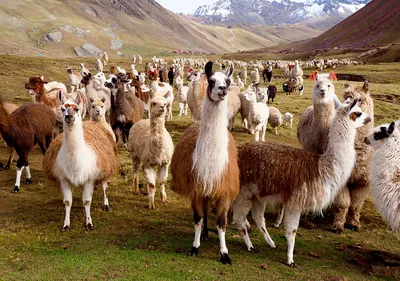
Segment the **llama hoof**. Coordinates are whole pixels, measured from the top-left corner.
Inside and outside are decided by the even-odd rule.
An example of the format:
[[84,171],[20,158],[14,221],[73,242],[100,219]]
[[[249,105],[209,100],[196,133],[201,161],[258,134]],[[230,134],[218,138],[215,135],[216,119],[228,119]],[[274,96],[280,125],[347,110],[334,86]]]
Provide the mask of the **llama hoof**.
[[280,224],[276,223],[275,223],[271,225],[274,226],[272,227],[279,228]]
[[333,229],[334,233],[338,234],[342,234],[344,232],[344,228],[342,227],[336,227],[335,229],[334,227],[334,231]]
[[94,228],[93,224],[89,223],[86,225],[86,228],[89,230],[94,230]]
[[149,204],[148,208],[151,209],[155,209],[155,205],[153,204]]
[[259,250],[258,250],[253,247],[251,247],[248,251],[252,253],[259,253]]
[[287,265],[292,268],[297,268],[297,267],[296,263],[293,262]]
[[281,246],[277,245],[276,244],[275,249],[280,250],[281,248]]
[[68,225],[64,226],[63,226],[61,230],[62,232],[66,232],[70,231],[70,226]]
[[356,225],[350,224],[346,227],[349,229],[353,231],[359,232],[357,231],[359,231],[361,227],[360,227]]
[[203,229],[201,236],[201,240],[203,241],[208,240],[209,236],[208,231],[208,229]]
[[105,205],[104,208],[105,211],[108,212],[110,211],[110,209],[109,205]]
[[20,190],[21,189],[17,186],[16,185],[12,191],[12,193],[18,193]]
[[199,246],[198,248],[194,247],[193,246],[190,252],[188,252],[188,256],[197,256],[199,253]]
[[31,184],[32,182],[30,178],[26,178],[25,183],[26,184]]
[[168,203],[168,199],[166,198],[162,198],[161,202],[162,200],[162,203]]
[[232,265],[232,261],[228,253],[224,253],[223,255],[221,252],[221,257],[220,262],[222,262],[222,264],[228,264]]

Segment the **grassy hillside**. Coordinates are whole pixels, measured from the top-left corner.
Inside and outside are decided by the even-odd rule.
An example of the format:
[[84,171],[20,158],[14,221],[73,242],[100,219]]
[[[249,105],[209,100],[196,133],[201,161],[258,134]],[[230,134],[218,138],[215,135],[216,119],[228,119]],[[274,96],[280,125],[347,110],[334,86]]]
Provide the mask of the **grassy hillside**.
[[[64,207],[59,187],[47,181],[42,171],[42,156],[38,148],[30,154],[33,185],[22,184],[20,194],[11,194],[15,178],[15,169],[0,171],[0,280],[213,280],[394,280],[400,280],[399,264],[395,259],[389,260],[375,259],[372,250],[381,250],[400,255],[400,246],[397,236],[390,232],[368,199],[362,212],[362,229],[359,233],[347,230],[341,236],[331,232],[332,217],[328,214],[323,218],[304,217],[301,221],[296,240],[295,260],[299,266],[296,270],[286,266],[286,244],[282,227],[278,229],[267,227],[271,235],[281,249],[269,249],[249,216],[253,229],[250,235],[259,253],[248,253],[240,235],[233,226],[229,226],[227,232],[227,245],[233,261],[233,266],[225,266],[219,263],[219,245],[217,235],[210,233],[210,239],[202,243],[199,256],[189,258],[186,254],[192,244],[193,235],[192,214],[189,202],[172,192],[168,181],[167,191],[169,203],[162,205],[158,192],[156,196],[156,210],[146,209],[147,197],[133,195],[131,171],[131,161],[126,150],[118,147],[119,174],[110,181],[108,195],[112,209],[108,214],[102,210],[102,193],[100,189],[95,190],[92,205],[92,214],[95,230],[87,231],[84,227],[84,213],[81,200],[81,188],[73,188],[73,204],[71,214],[71,232],[60,233],[64,215]],[[23,86],[30,75],[44,75],[50,80],[66,81],[65,66],[70,65],[76,68],[80,62],[85,62],[89,69],[94,70],[93,60],[36,58],[0,55],[0,98],[22,104],[27,104],[31,100]],[[395,98],[400,92],[399,64],[381,64],[352,67],[338,68],[337,72],[360,74],[373,77],[382,72],[391,79],[372,81],[371,86],[375,104],[375,123],[380,124],[399,118],[399,102]],[[266,140],[298,146],[296,131],[299,116],[304,109],[311,104],[311,81],[305,79],[305,91],[303,97],[296,94],[287,97],[281,89],[282,80],[273,79],[272,83],[278,87],[278,94],[273,104],[283,112],[290,111],[295,115],[294,129],[280,127],[278,137],[268,128]],[[173,120],[166,125],[175,143],[190,122],[190,116],[178,117],[178,106],[175,102],[173,109]],[[241,120],[237,117],[234,135],[237,144],[251,141],[252,137],[240,127]],[[271,224],[276,218],[276,211],[269,210],[266,214],[267,225]],[[9,151],[0,144],[0,161],[5,163]],[[344,81],[335,81],[336,93],[341,97]],[[110,62],[128,68],[131,60],[114,60]],[[210,224],[212,228],[215,214],[211,213]],[[274,70],[274,75],[282,74]]]
[[[168,11],[152,0],[125,1],[121,0],[115,1],[104,0],[98,1],[46,0],[40,1],[6,0],[0,2],[0,52],[14,54],[35,56],[39,54],[55,57],[70,57],[75,56],[73,48],[89,42],[103,50],[107,50],[111,56],[116,56],[117,50],[129,56],[133,53],[148,54],[158,53],[177,49],[195,52],[209,52],[218,53],[254,49],[297,40],[299,34],[314,36],[322,31],[311,27],[295,26],[280,34],[283,27],[269,28],[259,33],[264,28],[256,28],[257,32],[238,28],[229,29],[222,27],[203,25],[187,18]],[[44,37],[47,33],[62,31],[62,39],[59,43],[44,41]],[[122,48],[111,50],[111,39],[122,41]]]

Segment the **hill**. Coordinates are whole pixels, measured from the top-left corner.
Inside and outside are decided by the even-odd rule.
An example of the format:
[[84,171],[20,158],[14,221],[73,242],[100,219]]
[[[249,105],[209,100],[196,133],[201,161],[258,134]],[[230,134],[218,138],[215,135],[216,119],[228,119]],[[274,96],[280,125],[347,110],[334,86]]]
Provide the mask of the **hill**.
[[278,26],[275,32],[265,31],[261,34],[257,34],[248,29],[203,25],[184,16],[170,12],[153,0],[97,0],[77,1],[69,0],[46,0],[40,1],[24,0],[5,0],[0,2],[0,52],[23,55],[39,55],[58,57],[71,57],[78,53],[94,54],[101,50],[107,50],[111,56],[136,53],[144,55],[165,52],[170,52],[177,49],[192,52],[221,53],[260,48],[298,40],[298,30],[310,37],[320,34],[322,30],[312,27],[297,26],[283,37],[278,35],[280,30]]

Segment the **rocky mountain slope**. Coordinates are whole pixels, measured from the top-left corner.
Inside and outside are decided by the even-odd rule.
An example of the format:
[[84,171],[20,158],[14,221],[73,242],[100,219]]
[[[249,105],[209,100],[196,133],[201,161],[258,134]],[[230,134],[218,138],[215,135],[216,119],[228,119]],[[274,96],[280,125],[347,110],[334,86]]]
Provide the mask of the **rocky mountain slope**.
[[280,28],[266,28],[262,32],[254,33],[251,29],[231,28],[203,25],[184,16],[178,15],[167,10],[153,0],[43,0],[39,1],[29,0],[2,0],[0,4],[0,52],[13,54],[55,56],[95,55],[102,50],[107,50],[111,56],[139,53],[146,55],[175,50],[183,50],[193,52],[220,53],[259,48],[299,40],[298,34],[307,34],[308,38],[320,34],[322,30],[314,27],[294,26],[291,32],[286,32],[285,37],[281,36]]
[[200,6],[193,15],[208,22],[230,24],[263,25],[271,25],[294,24],[302,22],[311,19],[319,18],[323,23],[328,17],[333,26],[334,25],[355,12],[372,0],[218,0],[212,5],[206,5]]

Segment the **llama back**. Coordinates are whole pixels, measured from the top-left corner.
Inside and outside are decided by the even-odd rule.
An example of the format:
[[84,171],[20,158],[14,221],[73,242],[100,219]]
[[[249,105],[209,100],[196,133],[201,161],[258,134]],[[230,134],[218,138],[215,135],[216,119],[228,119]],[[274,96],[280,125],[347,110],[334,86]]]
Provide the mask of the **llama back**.
[[[171,163],[171,172],[174,184],[171,189],[178,193],[192,198],[195,195],[201,196],[203,193],[203,186],[197,183],[197,177],[196,172],[192,169],[193,165],[193,161],[192,157],[185,157],[192,154],[195,149],[200,130],[200,124],[194,124],[187,128],[175,148],[175,151],[179,151],[181,153],[174,153]],[[232,161],[228,161],[226,168],[227,172],[223,172],[223,176],[217,186],[210,195],[210,197],[219,196],[233,200],[239,192],[239,170],[237,165]],[[236,160],[238,153],[233,136],[229,133],[228,150],[229,156]],[[186,186],[194,186],[194,188],[190,190]],[[224,189],[217,188],[224,185]]]
[[[245,144],[239,147],[239,165],[241,186],[251,183],[258,184],[260,197],[279,194],[286,203],[292,195],[294,191],[299,190],[307,184],[320,176],[318,167],[319,155],[312,153],[308,153],[303,150],[289,146],[283,145],[276,146],[275,144],[267,142],[256,142]],[[280,162],[290,163],[290,165],[283,165],[281,170],[276,168],[280,166]],[[253,179],[257,179],[255,183]],[[297,176],[293,177],[294,173]]]
[[[116,145],[110,132],[99,123],[91,121],[87,121],[83,123],[84,137],[86,144],[93,150],[96,155],[96,160],[101,171],[100,177],[96,179],[96,183],[99,183],[115,175],[117,166]],[[51,143],[50,147],[47,151],[43,160],[43,169],[48,178],[49,179],[58,183],[58,178],[55,173],[56,173],[55,169],[57,156],[61,148],[63,140],[64,133],[62,133]],[[51,159],[55,161],[50,161]]]

